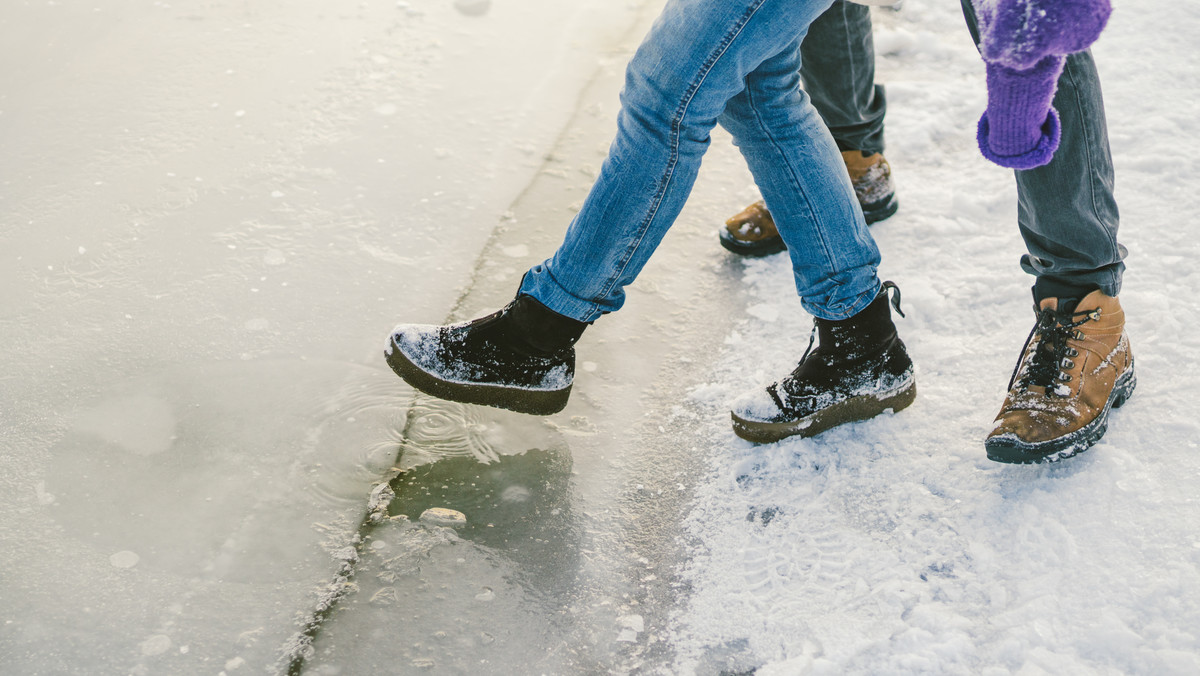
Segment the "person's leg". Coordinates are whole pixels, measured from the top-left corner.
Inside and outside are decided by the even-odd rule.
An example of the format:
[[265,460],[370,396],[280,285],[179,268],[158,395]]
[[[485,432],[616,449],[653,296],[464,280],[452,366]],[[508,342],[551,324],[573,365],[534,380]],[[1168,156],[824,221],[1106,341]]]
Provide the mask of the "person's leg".
[[[826,168],[836,163],[835,144],[813,142],[830,136],[796,82],[798,51],[789,51],[766,61],[745,79],[745,89],[729,102],[720,120],[738,145],[771,211],[777,215],[781,236],[787,243],[800,295],[814,283],[858,286],[866,270],[875,268],[878,254],[857,205],[842,198],[845,206],[842,218],[854,228],[830,229],[816,219],[812,203],[838,198],[810,191],[793,171],[779,172],[779,166],[795,166],[786,157],[792,149],[809,145],[811,161]],[[751,392],[735,401],[730,414],[735,434],[753,442],[772,442],[791,436],[811,436],[842,423],[871,418],[888,409],[898,411],[910,405],[916,394],[912,363],[892,321],[887,291],[870,295],[868,306],[839,321],[814,312],[814,334],[820,337],[819,345],[805,354],[791,374],[765,387]],[[843,172],[833,170],[844,195],[851,179]],[[829,278],[827,270],[846,270]],[[899,309],[898,290],[894,305]]]
[[[863,282],[872,278],[880,256],[859,209],[844,197],[851,189],[849,177],[841,170],[835,143],[798,82],[799,51],[794,48],[762,63],[756,70],[745,77],[745,88],[727,103],[719,122],[729,131],[747,163],[789,249],[797,288],[811,314],[826,319],[842,319],[854,314],[875,297],[879,284]],[[820,297],[829,294],[825,289],[842,287],[862,289],[858,300],[834,312],[807,302],[818,288]]]
[[768,389],[771,409],[752,405],[739,434],[759,440],[807,433],[908,405],[914,392],[911,363],[896,333],[876,271],[878,251],[867,232],[831,138],[798,86],[799,40],[809,22],[826,7],[820,0],[671,0],[628,66],[617,135],[598,179],[555,255],[526,273],[516,300],[505,310],[480,320],[446,327],[402,325],[393,330],[387,353],[389,365],[412,385],[435,396],[544,414],[564,407],[572,384],[575,342],[586,323],[622,307],[625,286],[632,282],[683,206],[718,118],[730,129],[771,205],[780,210],[784,234],[792,244],[796,287],[821,330],[822,342],[787,379]]
[[634,280],[680,210],[691,189],[713,127],[729,101],[745,89],[747,77],[770,59],[770,86],[781,109],[771,111],[775,143],[754,137],[742,148],[757,162],[751,168],[759,185],[792,224],[791,236],[805,241],[795,259],[798,288],[808,311],[821,318],[842,319],[854,314],[870,303],[879,287],[873,271],[879,256],[849,196],[850,188],[833,143],[817,115],[797,88],[798,72],[781,73],[779,63],[799,68],[798,43],[806,27],[825,7],[825,3],[776,0],[723,1],[677,0],[669,3],[628,66],[617,135],[597,181],[555,255],[528,272],[520,289],[552,310],[581,321],[591,321],[622,306],[625,287]]
[[[886,100],[884,86],[875,83],[875,59],[870,8],[843,0],[838,0],[811,24],[801,46],[802,63],[799,71],[805,90],[836,142],[866,221],[870,224],[890,217],[899,209],[890,167],[883,155]],[[763,201],[759,200],[728,220],[720,233],[720,242],[727,250],[741,255],[760,256],[773,254],[786,248],[771,214]]]
[[[1052,102],[1060,117],[1062,133],[1060,145],[1050,163],[1036,169],[1015,171],[1018,195],[1018,224],[1028,252],[1021,258],[1022,269],[1036,276],[1034,291],[1038,301],[1048,297],[1081,297],[1098,288],[1111,297],[1120,292],[1126,249],[1116,241],[1120,215],[1113,195],[1114,174],[1099,76],[1090,51],[1069,55]],[[960,0],[974,41],[978,44],[979,36],[976,13],[969,0]]]
[[1053,103],[1059,113],[1063,134],[1054,160],[1040,168],[1015,172],[1018,187],[1019,225],[1029,253],[1021,259],[1022,268],[1036,276],[1035,295],[1040,299],[1050,297],[1080,297],[1097,288],[1110,297],[1119,295],[1127,251],[1117,240],[1119,214],[1114,195],[1114,170],[1107,135],[1107,125],[1098,73],[1090,52],[1080,52],[1067,58]]
[[802,63],[801,74],[804,88],[811,98],[812,103],[828,127],[840,151],[857,150],[870,155],[884,151],[884,120],[886,112],[886,97],[883,85],[875,83],[875,59],[870,8],[864,5],[838,0],[830,8],[813,22],[801,46]]
[[[1136,386],[1136,374],[1122,308],[1118,299],[1126,251],[1116,240],[1119,218],[1113,194],[1113,169],[1099,78],[1090,52],[1070,54],[1059,78],[1053,102],[1061,123],[1061,140],[1052,160],[1040,168],[1016,171],[1019,228],[1028,252],[1021,259],[1021,268],[1036,277],[1033,289],[1037,319],[1008,386],[1008,393],[985,444],[989,459],[1010,463],[1040,463],[1061,460],[1089,449],[1106,431],[1110,411],[1126,402]],[[961,2],[974,42],[979,43],[978,19],[969,0]]]

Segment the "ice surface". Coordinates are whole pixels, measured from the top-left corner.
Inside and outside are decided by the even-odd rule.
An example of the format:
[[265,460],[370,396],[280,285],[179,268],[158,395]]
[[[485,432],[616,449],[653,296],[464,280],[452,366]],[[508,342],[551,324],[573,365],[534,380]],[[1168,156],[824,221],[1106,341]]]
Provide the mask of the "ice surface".
[[[611,140],[623,65],[661,3],[315,2],[184,5],[117,0],[103,5],[5,2],[0,9],[0,62],[23,65],[0,70],[0,333],[5,349],[0,372],[0,655],[12,673],[371,673],[749,673],[1195,673],[1200,670],[1197,409],[1194,232],[1196,158],[1178,146],[1195,131],[1194,40],[1200,8],[1157,0],[1115,18],[1096,50],[1104,80],[1130,267],[1123,296],[1142,384],[1100,445],[1061,468],[1001,468],[983,459],[981,445],[1030,322],[1011,176],[979,158],[971,133],[985,101],[981,67],[954,3],[908,0],[900,13],[877,13],[880,80],[889,86],[888,153],[901,193],[901,213],[872,229],[884,254],[883,275],[901,284],[909,317],[899,327],[916,360],[921,394],[908,410],[806,440],[753,448],[728,431],[729,402],[793,369],[809,333],[783,257],[751,263],[730,258],[715,241],[723,220],[757,198],[740,158],[718,129],[689,205],[619,312],[586,332],[570,408],[546,420],[416,399],[379,361],[378,339],[390,323],[467,319],[510,300],[524,266],[554,251]],[[468,518],[457,531],[418,522],[428,507],[454,508]]]

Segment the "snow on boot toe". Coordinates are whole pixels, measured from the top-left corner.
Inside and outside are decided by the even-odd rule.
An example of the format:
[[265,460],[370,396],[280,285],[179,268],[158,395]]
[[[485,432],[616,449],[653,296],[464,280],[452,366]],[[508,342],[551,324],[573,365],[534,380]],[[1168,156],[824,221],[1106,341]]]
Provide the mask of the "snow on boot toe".
[[429,395],[461,403],[486,405],[529,414],[546,415],[561,411],[568,401],[574,374],[574,345],[586,324],[555,314],[528,296],[520,296],[502,310],[476,320],[445,326],[402,324],[393,329],[385,354],[389,366],[412,387]]
[[1060,461],[1086,451],[1106,433],[1110,411],[1122,405],[1134,391],[1137,381],[1129,340],[1124,328],[1124,313],[1118,300],[1096,289],[1074,304],[1055,298],[1045,298],[1036,306],[1037,321],[1027,340],[1009,383],[1009,391],[985,444],[988,458],[997,462],[1031,464]]

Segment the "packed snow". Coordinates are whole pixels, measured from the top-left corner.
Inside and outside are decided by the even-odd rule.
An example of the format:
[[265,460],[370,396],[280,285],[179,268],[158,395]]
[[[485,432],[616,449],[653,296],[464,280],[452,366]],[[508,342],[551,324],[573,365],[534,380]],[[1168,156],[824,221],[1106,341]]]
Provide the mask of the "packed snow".
[[[1131,250],[1122,298],[1140,385],[1127,405],[1112,414],[1107,435],[1087,453],[1054,466],[1007,466],[987,461],[982,446],[1033,318],[1029,278],[1020,271],[1015,189],[1008,172],[987,164],[974,148],[973,123],[985,105],[981,68],[954,3],[908,0],[899,13],[875,12],[879,80],[888,85],[887,156],[894,168],[902,207],[896,216],[871,228],[883,251],[882,275],[900,284],[907,318],[896,322],[917,366],[918,400],[907,410],[804,439],[757,447],[732,437],[720,415],[733,395],[787,373],[811,326],[793,297],[787,256],[743,263],[749,308],[708,382],[694,389],[691,403],[711,426],[712,450],[686,526],[691,556],[683,566],[692,590],[673,632],[679,673],[838,674],[1191,674],[1200,673],[1200,486],[1196,407],[1200,402],[1196,352],[1195,256],[1200,250],[1190,216],[1200,207],[1196,160],[1184,140],[1200,130],[1198,48],[1184,36],[1200,24],[1200,7],[1164,2],[1118,2],[1110,26],[1094,49],[1103,81],[1122,213],[1121,241]],[[1161,30],[1164,15],[1178,30]]]

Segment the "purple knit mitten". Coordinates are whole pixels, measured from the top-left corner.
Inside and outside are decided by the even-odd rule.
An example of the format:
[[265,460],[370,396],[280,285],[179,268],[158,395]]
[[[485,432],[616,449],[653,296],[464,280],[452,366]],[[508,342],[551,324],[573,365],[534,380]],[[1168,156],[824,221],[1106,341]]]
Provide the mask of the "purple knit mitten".
[[1029,169],[1049,163],[1059,143],[1061,131],[1057,113],[1051,105],[1066,55],[1085,50],[1097,39],[1111,12],[1110,0],[973,0],[977,8],[981,31],[980,51],[986,63],[988,96],[988,108],[979,121],[978,142],[984,156],[999,165],[1016,169]]

